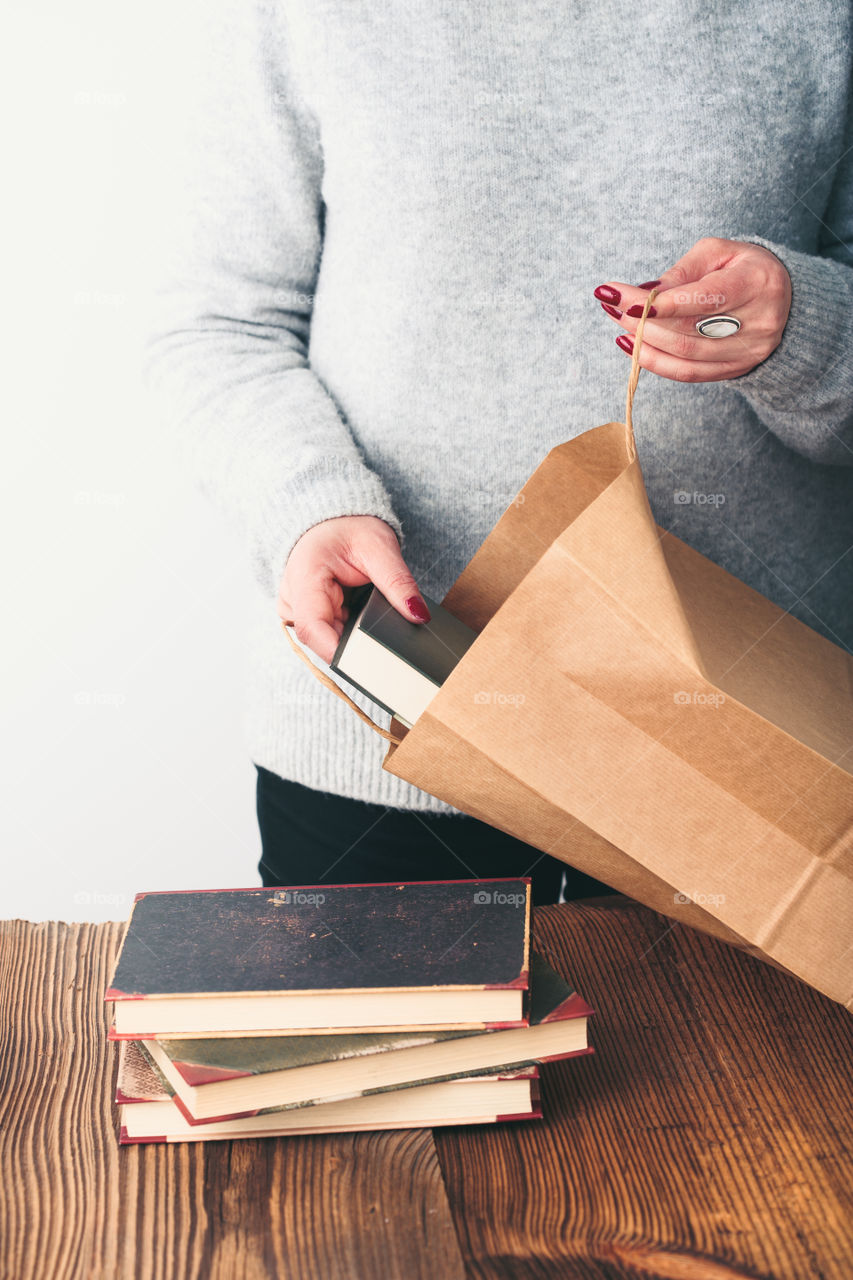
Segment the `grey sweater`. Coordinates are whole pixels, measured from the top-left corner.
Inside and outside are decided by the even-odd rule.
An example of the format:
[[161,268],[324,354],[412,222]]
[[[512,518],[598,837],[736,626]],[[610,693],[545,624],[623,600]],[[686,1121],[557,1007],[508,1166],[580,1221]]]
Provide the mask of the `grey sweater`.
[[756,0],[653,0],[641,7],[598,0],[234,0],[206,5],[193,67],[185,175],[167,210],[174,258],[166,264],[148,360],[151,383],[207,492],[243,531],[264,602],[254,626],[248,746],[255,762],[308,786],[389,805],[445,811],[448,807],[380,770],[385,745],[298,663],[279,630],[273,598],[288,555],[303,531],[333,516],[370,513],[393,526],[421,589],[440,599],[549,448],[623,412],[628,362],[591,291],[606,279],[654,279],[704,234],[758,242],[775,252],[792,275],[793,305],[781,345],[759,368],[734,381],[690,386],[643,374],[634,408],[639,454],[657,521],[840,645],[853,646],[853,142],[849,118],[851,13],[835,0],[782,4]]

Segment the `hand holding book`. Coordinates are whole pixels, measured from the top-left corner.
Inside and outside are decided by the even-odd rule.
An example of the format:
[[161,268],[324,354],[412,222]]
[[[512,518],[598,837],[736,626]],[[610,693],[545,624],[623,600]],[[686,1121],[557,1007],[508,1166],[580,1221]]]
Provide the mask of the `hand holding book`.
[[331,669],[373,700],[410,728],[419,717],[476,638],[476,633],[437,602],[427,598],[430,617],[425,625],[415,626],[399,614],[375,586],[361,592],[353,599],[351,612],[330,662]]
[[348,616],[344,590],[374,583],[398,612],[411,623],[429,622],[429,612],[413,576],[403,560],[396,535],[390,525],[376,517],[364,515],[340,517],[322,521],[308,530],[297,542],[290,553],[278,591],[278,612],[283,621],[293,622],[297,637],[327,663],[332,659]]

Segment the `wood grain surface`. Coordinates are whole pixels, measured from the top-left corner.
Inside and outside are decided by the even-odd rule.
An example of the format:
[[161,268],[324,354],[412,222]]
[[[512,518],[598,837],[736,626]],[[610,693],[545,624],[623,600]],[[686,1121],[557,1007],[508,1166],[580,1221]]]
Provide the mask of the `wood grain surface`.
[[534,933],[541,950],[593,1003],[596,1055],[544,1068],[545,1122],[536,1124],[119,1148],[112,1101],[117,1053],[107,1041],[103,992],[122,926],[0,923],[0,1275],[1,1279],[283,1277],[287,1280],[440,1280],[573,1277],[601,1280],[808,1280],[848,1280],[853,1274],[853,1120],[853,1019],[839,1007],[767,966],[621,899],[538,909]]
[[434,1133],[469,1277],[531,1279],[572,1276],[601,1280],[731,1280],[746,1276],[782,1280],[853,1278],[853,1019],[843,1009],[785,974],[711,939],[618,898],[612,902],[538,909],[533,938],[552,964],[574,981],[597,1012],[591,1026],[595,1056],[550,1065],[543,1070],[545,1128],[517,1126],[476,1136],[463,1128]]
[[114,1094],[117,1046],[106,1041],[107,1022],[103,994],[123,926],[18,923],[0,923],[0,1276],[5,1280],[150,1277],[160,1280],[259,1280],[264,1277],[429,1280],[462,1280],[465,1274],[430,1130],[415,1130],[178,1145],[118,1146]]

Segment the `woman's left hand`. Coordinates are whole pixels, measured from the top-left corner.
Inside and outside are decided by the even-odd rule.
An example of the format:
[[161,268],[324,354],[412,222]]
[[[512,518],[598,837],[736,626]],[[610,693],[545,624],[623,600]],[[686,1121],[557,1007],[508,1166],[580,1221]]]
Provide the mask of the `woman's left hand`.
[[[700,240],[657,280],[636,286],[612,281],[596,288],[595,295],[610,318],[627,331],[615,340],[628,355],[633,351],[633,338],[649,289],[660,288],[645,324],[639,362],[643,368],[663,377],[681,382],[707,382],[741,377],[762,362],[777,348],[787,321],[791,303],[791,281],[786,268],[771,251],[753,244],[708,237]],[[721,312],[739,319],[742,328],[730,337],[712,338],[700,336],[695,327],[698,319]]]

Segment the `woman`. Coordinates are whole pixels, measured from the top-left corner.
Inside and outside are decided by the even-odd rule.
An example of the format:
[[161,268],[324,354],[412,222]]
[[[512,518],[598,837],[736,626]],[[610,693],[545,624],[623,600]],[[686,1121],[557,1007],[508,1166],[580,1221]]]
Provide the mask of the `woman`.
[[[249,746],[257,766],[264,884],[532,874],[535,901],[556,900],[564,868],[380,770],[383,744],[292,657],[274,614],[295,619],[297,638],[328,662],[345,620],[345,589],[372,580],[410,621],[425,619],[421,590],[440,599],[550,447],[620,413],[635,321],[651,283],[661,282],[640,359],[646,369],[636,413],[639,454],[657,521],[829,637],[850,647],[853,442],[853,142],[849,133],[850,13],[828,0],[802,9],[754,2],[710,6],[659,0],[637,7],[498,0],[491,4],[235,0],[199,39],[201,74],[181,214],[174,219],[175,264],[151,350],[151,374],[209,492],[245,529],[256,577],[269,601],[254,650]],[[568,897],[603,888],[569,871]],[[718,312],[733,319],[710,337],[695,326]]]

